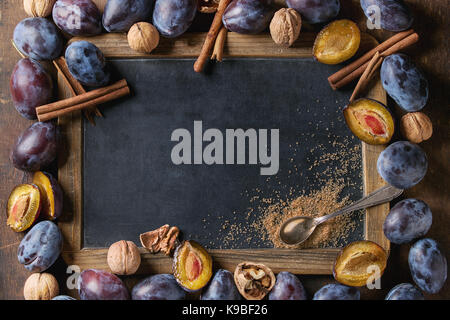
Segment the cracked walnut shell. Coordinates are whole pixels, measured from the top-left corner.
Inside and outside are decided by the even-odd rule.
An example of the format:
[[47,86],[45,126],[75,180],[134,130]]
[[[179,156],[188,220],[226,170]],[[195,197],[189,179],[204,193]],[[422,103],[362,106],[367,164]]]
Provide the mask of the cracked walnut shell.
[[270,31],[272,38],[276,44],[287,47],[291,46],[298,38],[301,30],[302,22],[300,14],[295,10],[291,8],[282,8],[275,13],[270,24]]
[[402,134],[405,138],[411,142],[415,143],[419,143],[428,139],[431,138],[433,131],[432,122],[428,116],[421,112],[406,113],[401,119],[400,124],[400,129]]
[[26,281],[24,287],[24,296],[25,300],[50,300],[59,294],[59,286],[57,281],[55,277],[48,273],[33,273]]
[[142,246],[148,250],[152,253],[157,253],[161,251],[166,255],[170,255],[177,245],[178,241],[179,229],[174,226],[171,227],[167,224],[155,230],[144,233],[140,235],[140,239]]
[[275,284],[276,280],[275,276],[271,270],[271,269],[262,264],[255,263],[251,262],[241,262],[236,268],[234,274],[234,278],[236,286],[243,297],[248,300],[261,300],[268,294]]
[[152,24],[145,22],[138,22],[131,27],[128,33],[127,37],[129,45],[132,49],[138,52],[145,53],[150,53],[158,46],[160,37],[158,32],[156,28]]
[[112,273],[120,275],[127,275],[134,274],[138,269],[140,265],[141,261],[140,253],[138,248],[133,242],[129,241],[121,240],[111,245],[108,251],[107,257],[107,261]]

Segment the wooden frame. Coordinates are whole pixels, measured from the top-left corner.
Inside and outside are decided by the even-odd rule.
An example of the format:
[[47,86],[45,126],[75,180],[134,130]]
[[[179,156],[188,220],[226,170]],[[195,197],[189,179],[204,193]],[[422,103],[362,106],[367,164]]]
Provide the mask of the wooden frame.
[[[79,266],[82,270],[88,268],[109,269],[106,260],[107,248],[89,249],[83,248],[82,178],[83,158],[83,122],[79,112],[58,119],[66,140],[66,148],[59,167],[59,180],[66,194],[63,220],[59,222],[65,241],[62,255],[67,264]],[[275,272],[286,271],[298,274],[331,274],[335,259],[340,249],[304,249],[300,250],[280,249],[209,250],[217,267],[233,270],[237,264],[245,260],[264,263]],[[177,39],[168,39],[162,38],[159,47],[150,55],[136,53],[129,48],[125,34],[107,34],[87,39],[97,45],[104,53],[107,58],[193,58],[198,56],[206,34],[202,33],[191,33]],[[267,34],[249,36],[229,33],[224,52],[224,57],[306,58],[311,56],[311,48],[316,35],[304,32],[293,47],[287,49],[276,46]],[[383,150],[384,146],[373,146],[362,143],[362,151],[364,195],[371,192],[386,184],[377,173],[376,164],[379,153]],[[382,225],[389,210],[389,203],[367,209],[365,223],[365,239],[376,242],[389,251],[390,244],[383,234]],[[137,273],[172,273],[172,260],[161,254],[154,255],[141,248],[142,264]],[[386,95],[378,78],[371,83],[368,96],[386,104]],[[367,34],[362,34],[361,50],[366,51],[378,44],[376,40]],[[60,98],[72,96],[59,74],[58,85]]]

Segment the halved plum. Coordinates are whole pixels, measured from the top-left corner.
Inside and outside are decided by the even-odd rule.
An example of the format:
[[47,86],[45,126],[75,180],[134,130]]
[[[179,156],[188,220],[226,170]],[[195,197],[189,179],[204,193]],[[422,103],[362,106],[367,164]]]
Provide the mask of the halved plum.
[[388,109],[381,103],[375,100],[363,98],[355,101],[346,106],[343,112],[347,124],[352,133],[361,140],[371,145],[387,144],[392,138],[395,129],[394,118]]
[[[349,286],[358,287],[366,285],[368,280],[375,280],[381,277],[386,267],[388,255],[383,248],[374,242],[366,240],[354,242],[346,246],[337,257],[333,270],[333,274],[335,279],[342,284]],[[379,274],[375,274],[378,270]]]
[[361,36],[360,35],[360,31],[358,27],[353,21],[346,19],[337,20],[327,25],[320,31],[315,40],[313,48],[313,56],[320,62],[326,64],[338,64],[347,60],[354,56],[359,49]]
[[57,180],[49,173],[39,171],[34,173],[33,178],[33,184],[39,187],[41,195],[42,208],[41,213],[42,216],[47,219],[53,220],[57,218],[61,215],[62,211],[63,201],[63,195],[62,190]]
[[7,207],[7,225],[11,227],[16,232],[22,232],[29,228],[37,219],[41,210],[41,197],[38,186],[31,184],[21,184],[14,188],[9,197]]
[[173,272],[176,279],[180,286],[187,291],[196,291],[207,285],[212,275],[212,259],[208,252],[199,243],[192,241],[183,241],[177,248],[174,255],[173,266]]

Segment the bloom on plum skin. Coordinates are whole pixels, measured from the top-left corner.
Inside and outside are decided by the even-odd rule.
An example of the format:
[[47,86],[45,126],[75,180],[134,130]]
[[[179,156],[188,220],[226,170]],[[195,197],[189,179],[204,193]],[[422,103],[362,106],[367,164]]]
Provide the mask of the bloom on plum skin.
[[54,24],[45,18],[36,17],[34,18],[27,18],[23,20],[15,27],[13,37],[14,43],[18,49],[20,51],[25,55],[31,58],[39,61],[44,60],[52,60],[60,56],[63,49],[63,38]]
[[91,36],[100,34],[102,30],[101,13],[95,4],[90,0],[58,0],[54,5],[52,14],[55,24],[63,31],[73,36]]

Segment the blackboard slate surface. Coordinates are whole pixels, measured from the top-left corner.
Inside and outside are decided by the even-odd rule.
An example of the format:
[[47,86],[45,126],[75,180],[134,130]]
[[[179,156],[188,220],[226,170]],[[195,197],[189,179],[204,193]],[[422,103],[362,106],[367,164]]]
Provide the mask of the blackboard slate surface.
[[[351,148],[361,143],[348,131],[342,116],[342,109],[351,93],[347,91],[333,91],[326,81],[327,76],[338,70],[340,66],[328,66],[306,59],[231,59],[209,67],[203,75],[192,71],[193,59],[111,60],[112,67],[129,82],[134,96],[113,103],[102,109],[106,119],[99,119],[95,127],[84,123],[83,210],[84,220],[84,248],[106,247],[119,239],[133,240],[139,245],[139,234],[166,224],[178,226],[183,232],[183,238],[196,240],[210,248],[269,248],[272,244],[261,240],[256,231],[250,240],[248,234],[235,234],[233,243],[225,240],[229,231],[221,229],[225,221],[244,224],[252,222],[245,218],[255,196],[287,198],[290,192],[311,191],[320,189],[324,182],[315,178],[330,165],[340,166],[338,162],[330,162],[310,168],[323,152],[336,153],[340,150],[336,145],[347,145]],[[171,151],[176,142],[171,141],[171,133],[178,128],[186,128],[193,134],[194,119],[203,121],[203,129],[218,128],[225,134],[225,129],[280,129],[280,170],[276,176],[260,176],[260,165],[174,165],[171,160]],[[361,162],[344,177],[349,186],[344,189],[342,196],[349,195],[352,201],[362,197]],[[355,215],[356,229],[340,245],[363,238],[364,222]]]

